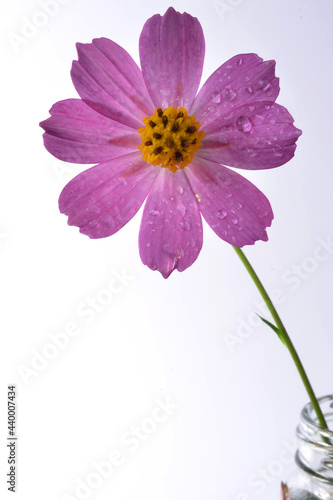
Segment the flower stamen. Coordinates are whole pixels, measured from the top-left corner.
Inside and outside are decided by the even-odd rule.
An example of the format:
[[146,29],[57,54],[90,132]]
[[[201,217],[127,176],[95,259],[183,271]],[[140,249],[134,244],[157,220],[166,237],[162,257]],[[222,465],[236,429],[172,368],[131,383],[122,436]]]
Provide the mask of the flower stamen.
[[155,114],[148,118],[142,118],[145,126],[138,130],[141,135],[142,143],[139,147],[143,154],[143,160],[154,165],[159,165],[174,172],[185,167],[192,161],[194,153],[201,147],[204,136],[204,132],[200,130],[200,123],[195,121],[195,115],[189,116],[185,108],[175,108],[171,106],[166,109],[156,108]]
[[171,131],[172,129],[172,132],[177,132],[179,129],[179,124],[180,123],[176,122],[172,125]]
[[153,154],[156,155],[160,154],[162,152],[163,148],[161,147],[156,147],[158,148],[154,149]]

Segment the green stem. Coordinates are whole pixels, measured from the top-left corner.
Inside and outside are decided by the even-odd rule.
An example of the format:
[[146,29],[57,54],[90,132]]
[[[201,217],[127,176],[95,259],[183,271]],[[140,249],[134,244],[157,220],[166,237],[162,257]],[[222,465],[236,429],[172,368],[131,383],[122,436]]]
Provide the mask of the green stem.
[[302,380],[320,424],[324,428],[328,429],[326,421],[309,380],[299,357],[287,332],[273,304],[264,287],[253,268],[241,249],[237,247],[233,247],[249,274],[265,302],[270,312],[283,339],[284,344],[288,349],[291,355]]

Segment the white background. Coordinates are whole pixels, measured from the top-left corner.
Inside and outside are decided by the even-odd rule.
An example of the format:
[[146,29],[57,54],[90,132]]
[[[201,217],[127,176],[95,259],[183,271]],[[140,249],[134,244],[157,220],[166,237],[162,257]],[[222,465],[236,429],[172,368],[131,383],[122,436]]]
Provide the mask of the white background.
[[[208,226],[204,227],[204,247],[196,263],[182,274],[175,271],[167,281],[141,264],[137,243],[141,212],[117,234],[105,240],[91,240],[66,224],[66,218],[58,212],[57,201],[61,188],[84,167],[59,162],[44,149],[39,121],[48,117],[48,110],[55,101],[77,96],[69,75],[77,41],[89,43],[93,37],[107,36],[128,50],[138,63],[138,39],[145,20],[156,13],[164,14],[169,2],[85,0],[56,1],[58,9],[53,16],[44,14],[39,0],[12,0],[1,4],[2,47],[0,228],[1,304],[1,478],[1,491],[6,492],[7,455],[6,438],[7,383],[17,383],[18,481],[16,499],[59,500],[82,498],[126,500],[203,500],[278,500],[280,479],[286,480],[292,470],[290,450],[300,410],[308,398],[288,353],[271,330],[256,321],[258,294],[232,248],[218,238]],[[333,392],[332,288],[333,248],[322,243],[333,240],[332,153],[332,2],[311,0],[264,0],[176,1],[172,5],[199,18],[206,37],[206,55],[203,82],[219,65],[237,53],[255,52],[265,59],[276,59],[281,88],[278,102],[289,109],[302,133],[294,159],[278,169],[245,174],[270,198],[275,215],[268,242],[244,249],[269,291],[281,290],[278,308],[303,361],[318,396]],[[123,461],[107,478],[99,479],[94,464],[104,462],[118,449]],[[129,277],[116,293],[105,294],[114,271]],[[140,424],[144,429],[135,451],[124,439]],[[68,344],[57,349],[50,337],[62,332]],[[174,404],[169,414],[157,409],[159,399]],[[87,300],[97,296],[99,311],[93,311]],[[42,24],[27,35],[26,23]],[[157,413],[166,419],[154,425],[151,417]],[[78,335],[67,337],[71,322]],[[90,490],[76,489],[89,481]]]

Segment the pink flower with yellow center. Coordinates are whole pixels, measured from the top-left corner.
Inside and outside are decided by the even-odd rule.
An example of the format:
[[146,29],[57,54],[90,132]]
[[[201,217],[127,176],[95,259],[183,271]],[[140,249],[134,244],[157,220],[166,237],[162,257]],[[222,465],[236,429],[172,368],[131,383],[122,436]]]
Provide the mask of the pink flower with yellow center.
[[300,131],[293,124],[293,118],[285,108],[275,103],[279,90],[274,61],[264,61],[255,54],[237,55],[218,68],[198,91],[203,65],[205,43],[200,21],[186,13],[180,14],[170,7],[163,16],[155,15],[145,23],[139,41],[141,71],[128,53],[114,42],[105,38],[94,39],[91,44],[77,44],[78,60],[73,62],[71,75],[75,87],[81,98],[59,101],[50,110],[51,117],[41,123],[44,130],[44,144],[48,151],[61,160],[77,163],[99,163],[77,176],[64,187],[59,200],[60,211],[68,216],[68,224],[78,226],[81,232],[92,238],[103,238],[115,233],[131,220],[145,201],[139,236],[139,246],[142,262],[167,278],[173,270],[183,271],[194,263],[202,247],[203,239],[201,215],[220,238],[238,248],[261,239],[267,241],[266,227],[270,226],[273,216],[269,201],[253,184],[226,166],[252,170],[278,167],[293,157]]

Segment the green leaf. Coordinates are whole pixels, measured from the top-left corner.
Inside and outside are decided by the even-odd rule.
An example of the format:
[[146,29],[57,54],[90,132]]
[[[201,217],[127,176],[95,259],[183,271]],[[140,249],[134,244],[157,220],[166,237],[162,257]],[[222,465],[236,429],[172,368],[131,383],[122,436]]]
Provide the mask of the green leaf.
[[269,321],[264,318],[258,314],[257,314],[261,320],[273,330],[278,336],[283,344],[285,345],[285,343],[282,335],[279,329],[273,324]]

